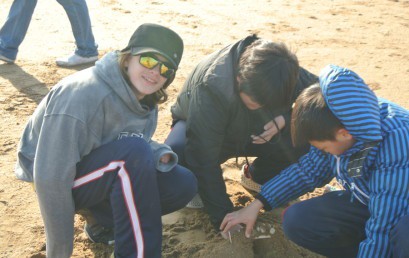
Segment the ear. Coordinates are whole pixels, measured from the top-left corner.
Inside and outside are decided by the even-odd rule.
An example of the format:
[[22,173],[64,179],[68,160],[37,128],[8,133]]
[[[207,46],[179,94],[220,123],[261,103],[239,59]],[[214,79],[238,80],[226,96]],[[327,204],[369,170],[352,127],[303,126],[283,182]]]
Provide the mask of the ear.
[[349,132],[349,131],[344,128],[341,128],[336,131],[336,140],[341,141],[345,141],[354,139],[353,138],[353,137]]

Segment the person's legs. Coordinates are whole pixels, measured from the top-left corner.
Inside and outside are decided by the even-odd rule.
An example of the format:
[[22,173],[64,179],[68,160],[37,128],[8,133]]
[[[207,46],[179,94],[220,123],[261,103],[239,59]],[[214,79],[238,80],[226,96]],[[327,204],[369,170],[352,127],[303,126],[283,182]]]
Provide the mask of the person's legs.
[[409,232],[409,215],[408,215],[401,217],[398,223],[392,229],[390,233],[390,239],[393,257],[398,258],[408,258],[409,256],[409,236],[408,238]]
[[87,5],[85,0],[57,0],[58,3],[62,5],[70,21],[71,26],[76,43],[76,47],[75,54],[82,57],[93,57],[98,56],[98,46],[95,41],[92,30],[90,17]]
[[158,186],[159,190],[161,207],[162,211],[162,215],[165,215],[180,209],[184,207],[197,193],[197,182],[196,178],[192,172],[185,168],[179,165],[178,165],[170,171],[165,173],[157,173]]
[[282,132],[279,140],[277,140],[275,136],[269,143],[261,144],[247,144],[244,155],[249,156],[257,157],[252,164],[248,168],[252,178],[256,183],[263,184],[281,172],[281,171],[297,161],[303,155],[308,152],[309,146],[297,147],[298,148],[293,147],[289,130],[287,130]]
[[[178,165],[170,171],[165,173],[159,172],[156,173],[161,206],[161,214],[165,215],[178,210],[182,208],[194,197],[197,192],[197,180],[191,171],[179,165]],[[91,212],[96,222],[107,228],[111,228],[114,226],[111,212],[112,208],[108,199],[107,201],[101,202],[93,206],[88,208]]]
[[[165,144],[169,145],[172,149],[178,156],[178,163],[184,166],[186,166],[184,151],[185,151],[186,139],[186,121],[180,120],[173,125],[170,133],[165,141]],[[194,208],[196,209],[205,207],[202,200],[198,193],[194,197],[190,199],[186,206],[186,207],[190,208]],[[169,184],[169,187],[172,187],[172,184]],[[192,175],[196,178],[193,174]]]
[[15,0],[12,4],[10,9],[9,14],[4,25],[0,30],[0,55],[7,59],[2,58],[1,60],[8,62],[14,62],[17,55],[18,49],[20,45],[24,39],[26,34],[35,8],[38,0]]
[[115,232],[115,254],[121,257],[161,257],[161,211],[156,172],[153,159],[153,154],[149,145],[146,141],[140,138],[128,137],[105,145],[95,150],[81,160],[77,167],[77,173],[73,188],[73,196],[77,210],[93,207],[100,203],[105,203],[108,199],[112,209],[107,217],[113,216]]
[[[232,143],[227,145],[223,146],[220,161],[222,162],[236,155],[243,156],[250,156],[257,157],[251,167],[251,174],[254,181],[262,184],[270,179],[280,172],[280,171],[298,160],[298,158],[308,151],[308,146],[303,148],[295,148],[292,146],[290,134],[285,131],[281,137],[281,140],[274,144],[248,144],[244,152],[237,153],[236,145]],[[186,141],[186,121],[179,120],[174,125],[165,142],[179,156],[179,164],[185,165],[184,152]]]
[[321,196],[297,203],[289,207],[283,214],[283,229],[287,238],[299,245],[312,251],[328,257],[338,257],[342,258],[355,257],[358,252],[360,242],[366,238],[365,231],[365,224],[370,215],[367,207],[356,200],[351,203],[350,200],[351,195],[344,191],[334,191]]
[[178,163],[184,166],[185,164],[185,160],[184,151],[186,143],[186,121],[180,120],[173,125],[173,126],[166,140],[165,139],[165,144],[166,144],[171,147],[174,152],[178,155]]

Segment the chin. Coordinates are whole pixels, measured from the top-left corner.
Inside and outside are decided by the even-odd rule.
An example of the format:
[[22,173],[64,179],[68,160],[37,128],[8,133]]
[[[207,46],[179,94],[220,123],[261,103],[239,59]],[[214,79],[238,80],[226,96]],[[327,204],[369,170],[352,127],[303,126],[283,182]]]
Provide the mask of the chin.
[[160,87],[154,86],[148,86],[150,87],[145,87],[141,89],[140,90],[141,93],[145,95],[149,95],[154,93],[160,89]]

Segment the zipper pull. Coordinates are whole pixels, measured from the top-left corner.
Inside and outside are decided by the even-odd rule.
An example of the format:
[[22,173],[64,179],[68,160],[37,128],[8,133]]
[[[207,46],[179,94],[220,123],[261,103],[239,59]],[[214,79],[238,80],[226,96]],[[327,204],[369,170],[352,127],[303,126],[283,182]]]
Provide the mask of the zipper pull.
[[354,197],[354,193],[353,192],[355,188],[355,184],[353,183],[351,183],[351,187],[350,188],[351,192],[351,196],[350,201],[352,204]]

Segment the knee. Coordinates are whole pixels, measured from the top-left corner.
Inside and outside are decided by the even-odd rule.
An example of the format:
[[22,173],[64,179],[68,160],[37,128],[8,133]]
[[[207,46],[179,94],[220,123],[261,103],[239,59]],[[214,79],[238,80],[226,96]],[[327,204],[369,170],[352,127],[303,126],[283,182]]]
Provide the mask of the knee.
[[169,143],[171,144],[165,143],[169,145],[174,152],[178,155],[179,159],[180,160],[184,160],[184,154],[185,144],[180,142],[173,142]]
[[407,237],[409,233],[409,216],[403,216],[399,221],[392,229],[390,232],[390,240],[392,248],[393,256],[394,257],[408,257],[409,251],[409,238]]
[[183,167],[178,165],[172,171],[164,173],[157,173],[158,177],[158,183],[161,200],[162,212],[163,215],[173,212],[179,209],[184,207],[196,194],[198,189],[196,177],[187,169]]
[[116,142],[119,146],[117,150],[124,153],[119,156],[122,156],[128,167],[150,166],[154,167],[154,156],[151,147],[147,142],[147,141],[141,138],[137,137],[127,137],[122,139],[121,139]]
[[298,245],[303,247],[314,251],[319,253],[317,247],[318,246],[328,245],[332,240],[324,234],[322,234],[321,229],[324,226],[319,223],[321,223],[319,218],[317,222],[317,216],[308,204],[304,202],[300,202],[292,205],[284,212],[282,225],[284,233],[286,238]]
[[194,174],[190,171],[189,172],[187,177],[188,185],[189,185],[188,188],[189,194],[192,198],[197,194],[198,190],[198,184],[197,179]]
[[166,182],[163,182],[165,178],[161,178],[160,187],[163,189],[168,189],[167,192],[169,193],[173,192],[172,196],[173,195],[178,197],[176,198],[184,202],[188,202],[194,197],[198,190],[198,186],[196,177],[191,171],[184,167],[178,165],[169,173],[173,173],[166,178]]
[[180,166],[181,174],[182,174],[179,179],[180,186],[179,188],[179,192],[180,196],[185,196],[182,198],[185,198],[187,202],[191,200],[196,194],[198,191],[198,187],[197,180],[194,174],[189,170],[185,168]]
[[292,232],[296,231],[296,226],[297,228],[298,222],[297,207],[293,207],[296,205],[293,205],[285,209],[282,215],[282,224],[283,230],[286,236],[288,237],[292,235]]

